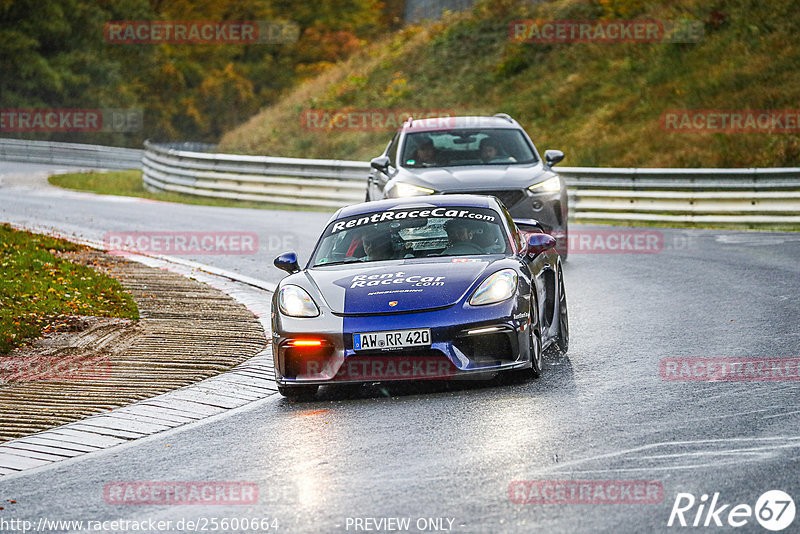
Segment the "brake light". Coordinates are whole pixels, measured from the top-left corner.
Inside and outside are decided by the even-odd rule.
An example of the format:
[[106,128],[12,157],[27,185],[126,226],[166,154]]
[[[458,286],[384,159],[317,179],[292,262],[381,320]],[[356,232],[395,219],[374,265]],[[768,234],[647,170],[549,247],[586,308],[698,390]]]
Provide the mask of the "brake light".
[[322,340],[314,339],[296,339],[289,342],[289,345],[296,347],[321,347],[323,344]]

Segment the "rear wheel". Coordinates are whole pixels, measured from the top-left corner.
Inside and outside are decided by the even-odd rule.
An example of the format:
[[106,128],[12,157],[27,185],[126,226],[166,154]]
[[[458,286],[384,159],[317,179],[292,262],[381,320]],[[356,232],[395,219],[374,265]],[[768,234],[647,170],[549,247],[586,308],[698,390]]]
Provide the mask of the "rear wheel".
[[279,384],[278,389],[279,393],[290,400],[307,400],[313,398],[317,392],[319,387],[318,385],[288,386],[280,386]]

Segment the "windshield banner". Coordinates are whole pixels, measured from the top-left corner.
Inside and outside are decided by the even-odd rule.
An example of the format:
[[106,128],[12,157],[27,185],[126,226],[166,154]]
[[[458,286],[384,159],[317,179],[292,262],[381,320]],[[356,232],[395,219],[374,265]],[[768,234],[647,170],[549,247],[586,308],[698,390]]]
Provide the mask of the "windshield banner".
[[390,221],[397,221],[408,219],[433,217],[446,218],[460,218],[478,221],[497,222],[497,216],[492,210],[456,207],[434,207],[436,208],[393,210],[365,214],[334,222],[327,230],[326,235],[334,234],[346,230],[366,225]]

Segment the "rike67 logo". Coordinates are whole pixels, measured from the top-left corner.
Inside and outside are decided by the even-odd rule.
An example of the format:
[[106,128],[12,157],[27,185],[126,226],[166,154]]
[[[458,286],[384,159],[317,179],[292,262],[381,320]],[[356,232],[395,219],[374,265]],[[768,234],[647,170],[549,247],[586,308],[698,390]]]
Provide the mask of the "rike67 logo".
[[764,528],[771,531],[782,531],[793,523],[796,511],[795,504],[791,496],[780,490],[771,490],[762,494],[757,500],[754,507],[744,503],[735,505],[720,501],[720,493],[714,493],[709,502],[709,495],[703,494],[698,500],[692,493],[678,493],[672,507],[667,526],[693,527],[728,526],[736,528],[751,524],[753,517]]

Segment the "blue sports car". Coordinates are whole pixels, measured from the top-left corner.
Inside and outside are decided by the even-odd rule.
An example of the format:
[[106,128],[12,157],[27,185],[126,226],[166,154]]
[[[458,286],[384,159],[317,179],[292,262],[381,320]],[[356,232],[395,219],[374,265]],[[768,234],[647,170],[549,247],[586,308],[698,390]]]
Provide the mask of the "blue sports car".
[[506,371],[537,377],[541,374],[543,350],[567,351],[569,336],[567,305],[560,258],[554,249],[556,242],[534,219],[514,220],[494,196],[444,195],[436,197],[391,199],[345,207],[334,214],[320,238],[305,269],[300,269],[295,252],[286,252],[275,259],[275,265],[291,274],[281,281],[272,300],[273,351],[279,392],[292,399],[313,397],[320,385],[405,380],[460,379]]

